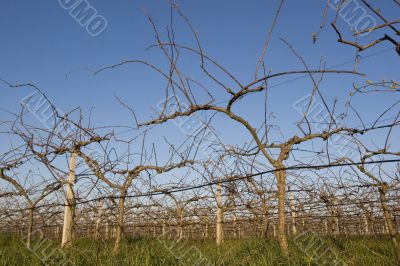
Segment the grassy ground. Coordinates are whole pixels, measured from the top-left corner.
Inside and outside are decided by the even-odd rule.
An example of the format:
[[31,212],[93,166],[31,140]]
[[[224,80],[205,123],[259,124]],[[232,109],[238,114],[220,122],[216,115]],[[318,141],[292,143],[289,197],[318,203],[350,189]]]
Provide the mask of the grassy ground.
[[103,241],[94,241],[90,239],[79,239],[72,248],[65,250],[58,249],[58,244],[47,239],[35,239],[30,250],[25,246],[20,238],[8,235],[0,235],[0,265],[110,265],[364,265],[395,265],[395,259],[389,239],[384,237],[353,237],[323,238],[313,235],[306,235],[290,239],[290,256],[286,258],[280,254],[278,243],[274,240],[260,239],[228,240],[218,248],[212,241],[194,241],[176,242],[172,240],[146,239],[129,239],[124,242],[119,254],[112,254],[112,243]]

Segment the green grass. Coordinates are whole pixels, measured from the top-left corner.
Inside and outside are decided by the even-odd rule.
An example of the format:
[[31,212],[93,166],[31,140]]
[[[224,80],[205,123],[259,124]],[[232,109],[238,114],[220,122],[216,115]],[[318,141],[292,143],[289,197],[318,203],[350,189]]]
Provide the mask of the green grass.
[[226,240],[223,245],[217,246],[211,241],[185,241],[178,243],[172,240],[163,240],[143,238],[132,238],[124,241],[118,254],[112,254],[112,242],[102,241],[94,241],[90,239],[78,239],[71,248],[64,250],[58,249],[58,243],[47,239],[41,242],[38,238],[33,241],[32,249],[37,252],[29,251],[22,242],[21,238],[9,235],[0,235],[0,265],[44,265],[39,258],[43,260],[46,265],[60,265],[68,260],[75,265],[195,265],[196,261],[200,265],[227,265],[335,265],[333,261],[338,260],[338,265],[395,265],[395,258],[389,238],[383,237],[342,237],[334,238],[310,236],[304,236],[290,239],[290,257],[285,257],[281,255],[278,244],[275,239],[258,239]]

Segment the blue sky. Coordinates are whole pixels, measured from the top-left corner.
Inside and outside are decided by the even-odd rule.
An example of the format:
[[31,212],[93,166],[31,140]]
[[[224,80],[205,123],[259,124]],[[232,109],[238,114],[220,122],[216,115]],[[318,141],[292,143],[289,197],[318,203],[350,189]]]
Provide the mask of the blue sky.
[[[165,82],[158,76],[143,66],[129,65],[94,76],[88,71],[76,69],[88,68],[93,70],[119,62],[124,59],[147,59],[158,65],[165,66],[165,61],[159,53],[145,52],[146,47],[154,43],[154,34],[143,12],[145,8],[154,19],[163,35],[170,19],[167,1],[143,1],[133,0],[105,1],[89,1],[108,22],[106,31],[98,37],[92,37],[55,1],[46,0],[38,1],[2,0],[0,11],[0,77],[12,83],[32,82],[40,86],[60,110],[67,111],[80,105],[86,111],[94,107],[93,117],[97,124],[133,124],[133,120],[114,98],[116,94],[136,110],[141,120],[149,118],[157,103],[163,99]],[[182,10],[191,20],[199,35],[205,52],[227,67],[244,83],[252,81],[256,64],[279,0],[260,1],[217,1],[205,0],[201,1],[178,1]],[[337,37],[329,25],[323,30],[317,43],[312,43],[311,35],[320,27],[325,0],[301,1],[287,0],[283,8],[265,62],[268,69],[277,72],[304,68],[301,63],[288,49],[279,38],[283,37],[291,43],[313,69],[317,68],[321,58],[325,59],[328,67],[349,62],[356,56],[354,48],[336,43]],[[270,85],[279,84],[270,90],[269,110],[274,112],[285,137],[290,137],[291,132],[296,130],[292,123],[301,118],[291,105],[312,90],[312,83],[306,78],[287,83],[292,77],[272,80]],[[398,79],[400,73],[399,60],[389,44],[384,43],[363,53],[366,58],[361,60],[360,71],[368,74],[370,80]],[[321,90],[330,105],[337,96],[342,107],[348,97],[352,82],[363,82],[365,78],[333,75],[325,78]],[[395,101],[392,95],[375,95],[358,101],[358,107],[366,121]],[[0,83],[0,107],[9,110],[18,110],[21,99],[32,90],[26,89],[11,89]],[[261,120],[263,97],[255,96],[247,98],[236,110],[253,121]],[[192,46],[196,44],[187,29],[179,18],[175,17],[175,32],[177,41]],[[233,123],[219,124],[219,131],[229,130],[227,141],[234,142],[246,133]],[[185,73],[198,75],[199,58],[190,55],[184,61]],[[392,17],[396,16],[392,1],[384,0],[385,14]],[[156,134],[173,136],[177,128],[173,125],[168,125]],[[337,68],[350,70],[355,67],[351,62]],[[329,8],[327,17],[331,20],[335,13]],[[224,100],[223,95],[218,93],[218,100]],[[211,82],[204,80],[207,85],[214,86]],[[346,27],[344,22],[340,20],[339,25]]]

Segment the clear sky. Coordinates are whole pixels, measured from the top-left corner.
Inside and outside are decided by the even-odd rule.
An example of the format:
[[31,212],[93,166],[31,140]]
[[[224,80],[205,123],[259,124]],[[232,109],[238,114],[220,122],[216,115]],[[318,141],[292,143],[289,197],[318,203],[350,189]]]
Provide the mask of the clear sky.
[[[54,0],[29,1],[15,0],[0,0],[0,77],[12,83],[32,82],[41,87],[60,110],[67,111],[79,105],[87,111],[94,106],[93,118],[99,124],[133,124],[133,120],[114,98],[116,94],[137,111],[141,120],[149,118],[157,103],[163,99],[165,82],[148,69],[141,66],[125,66],[94,76],[88,71],[76,69],[88,68],[95,70],[105,66],[117,63],[124,59],[149,59],[155,64],[165,66],[165,60],[159,53],[145,52],[146,47],[155,43],[153,30],[144,14],[144,8],[152,16],[163,34],[170,19],[170,12],[166,1],[144,0],[92,0],[88,2],[107,20],[107,28],[100,36],[93,37],[82,27]],[[232,71],[243,83],[250,82],[253,78],[256,64],[279,1],[274,0],[229,1],[202,0],[198,1],[178,1],[182,10],[191,20],[200,37],[205,52]],[[313,69],[317,69],[321,58],[327,61],[327,67],[343,64],[336,69],[352,70],[355,66],[350,62],[355,56],[355,48],[336,43],[337,38],[329,24],[321,33],[317,43],[313,44],[311,36],[321,25],[325,0],[300,1],[288,0],[284,5],[265,61],[267,68],[277,72],[304,68],[297,58],[292,54],[279,38],[283,37],[291,43]],[[270,85],[277,85],[270,89],[269,110],[275,113],[286,137],[291,135],[285,130],[294,130],[293,121],[299,120],[300,116],[291,105],[311,91],[312,85],[309,79],[305,78],[289,83],[290,77],[271,81]],[[399,58],[388,44],[384,43],[363,53],[359,71],[369,74],[368,79],[376,80],[400,78]],[[322,92],[332,107],[334,97],[338,97],[343,107],[351,87],[352,81],[363,82],[364,78],[333,75],[326,78],[321,87]],[[366,121],[394,101],[393,96],[364,97],[358,107]],[[21,99],[31,91],[27,89],[11,89],[0,83],[0,107],[9,110],[17,110]],[[261,97],[251,97],[236,109],[251,119],[262,119],[262,101]],[[174,24],[177,41],[191,46],[195,44],[181,20],[175,16]],[[185,60],[185,73],[197,75],[199,63],[198,57],[188,56]],[[221,130],[232,127],[227,140],[233,142],[244,133],[228,123],[221,125]],[[383,0],[386,16],[396,16],[392,0]],[[165,135],[177,131],[173,126],[167,126],[162,128]],[[328,9],[328,20],[334,17],[333,9]],[[340,26],[347,27],[344,22],[340,21]],[[212,84],[209,80],[204,83]]]

